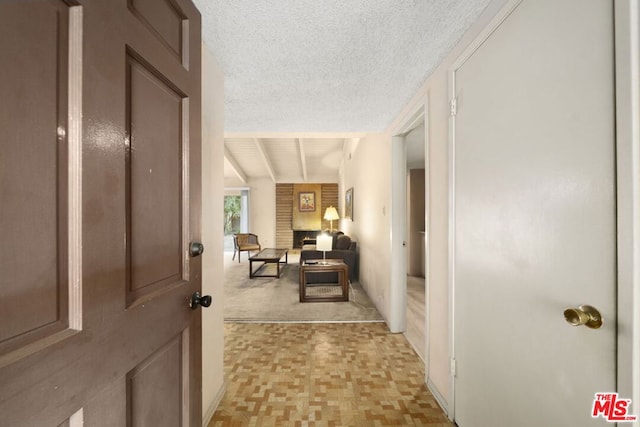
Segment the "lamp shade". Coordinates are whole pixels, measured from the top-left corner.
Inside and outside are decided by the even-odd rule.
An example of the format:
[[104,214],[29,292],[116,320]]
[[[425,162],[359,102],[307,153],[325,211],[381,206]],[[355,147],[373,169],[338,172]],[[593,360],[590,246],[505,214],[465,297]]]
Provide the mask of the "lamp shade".
[[323,251],[331,251],[332,249],[332,236],[324,234],[321,234],[316,237],[316,250]]
[[324,215],[324,219],[327,220],[335,220],[339,219],[339,216],[337,211],[335,207],[331,206],[329,206],[326,210]]

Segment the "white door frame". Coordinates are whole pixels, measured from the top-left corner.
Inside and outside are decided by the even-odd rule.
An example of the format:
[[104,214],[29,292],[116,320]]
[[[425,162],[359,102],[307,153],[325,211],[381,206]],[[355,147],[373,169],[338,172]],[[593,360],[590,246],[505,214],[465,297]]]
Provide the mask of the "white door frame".
[[[632,412],[640,416],[640,52],[640,0],[615,0],[615,9],[616,125],[617,222],[618,310],[616,322],[618,326],[617,348],[617,375],[618,392],[622,397],[632,399]],[[449,322],[449,340],[452,365],[451,388],[448,409],[449,419],[455,419],[455,378],[453,374],[455,361],[455,299],[455,239],[455,114],[451,114],[449,122]],[[479,35],[464,51],[449,69],[449,100],[455,98],[455,77],[458,70],[516,8],[523,0],[509,0]],[[640,420],[628,425],[640,427]]]
[[[617,227],[618,265],[618,354],[617,369],[618,391],[623,397],[632,399],[632,412],[640,417],[640,52],[640,0],[617,0],[614,4],[615,12],[616,108]],[[632,424],[636,427],[640,427],[640,420]]]
[[[392,133],[391,150],[391,197],[390,234],[391,256],[390,281],[390,312],[389,327],[392,333],[404,332],[406,328],[406,306],[407,302],[406,279],[406,220],[407,216],[406,183],[407,172],[405,135],[418,126],[424,123],[425,129],[425,169],[428,162],[428,138],[426,130],[427,118],[426,111],[427,99],[418,105],[411,110]],[[425,173],[425,238],[428,242],[429,232],[428,222],[429,200],[429,180]],[[428,335],[428,327],[427,316],[425,316],[425,363],[428,359],[428,343],[426,339]],[[425,298],[425,309],[428,303],[428,273],[425,278],[426,293]],[[428,272],[428,248],[425,246],[425,265]]]

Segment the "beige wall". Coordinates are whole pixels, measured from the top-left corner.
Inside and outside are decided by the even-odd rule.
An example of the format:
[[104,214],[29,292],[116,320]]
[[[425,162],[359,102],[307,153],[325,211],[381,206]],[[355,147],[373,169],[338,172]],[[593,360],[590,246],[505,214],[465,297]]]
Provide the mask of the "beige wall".
[[213,297],[212,306],[202,310],[202,375],[203,425],[209,421],[224,393],[223,350],[224,346],[223,291],[219,278],[223,270],[222,238],[223,234],[223,159],[224,87],[222,72],[207,48],[203,43],[202,48],[202,238],[206,250],[203,255],[202,282],[202,292]]
[[275,202],[275,185],[271,179],[253,179],[248,181],[248,187],[250,188],[249,201],[249,231],[259,236],[259,242],[263,248],[270,247],[276,247],[275,214],[276,207]]
[[248,186],[248,184],[243,182],[236,178],[224,178],[224,187],[227,188],[244,188]]
[[[359,140],[351,140],[345,144],[343,170],[340,183],[340,229],[357,240],[359,249],[359,281],[388,323],[391,313],[389,303],[390,289],[389,285],[390,269],[389,263],[390,255],[389,239],[390,227],[390,172],[391,166],[389,161],[390,139],[383,134],[371,134]],[[352,186],[354,190],[353,199],[353,221],[344,219],[344,192]]]

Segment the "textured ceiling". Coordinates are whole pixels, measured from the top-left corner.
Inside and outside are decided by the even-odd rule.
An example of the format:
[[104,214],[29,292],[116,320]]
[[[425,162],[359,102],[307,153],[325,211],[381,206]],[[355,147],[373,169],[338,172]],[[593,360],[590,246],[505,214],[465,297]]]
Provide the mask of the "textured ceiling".
[[225,76],[225,132],[375,132],[384,130],[490,1],[487,0],[194,0],[203,15],[203,38],[222,68]]

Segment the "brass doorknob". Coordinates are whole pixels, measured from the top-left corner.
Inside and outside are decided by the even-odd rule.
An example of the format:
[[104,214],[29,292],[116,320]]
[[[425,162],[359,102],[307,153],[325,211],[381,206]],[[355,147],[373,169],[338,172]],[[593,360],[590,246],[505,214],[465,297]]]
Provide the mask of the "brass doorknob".
[[602,317],[599,311],[595,307],[588,305],[581,305],[575,308],[569,308],[564,311],[564,316],[566,321],[573,326],[579,326],[584,325],[593,329],[597,329],[601,327],[603,323]]

